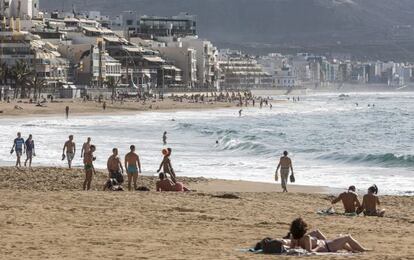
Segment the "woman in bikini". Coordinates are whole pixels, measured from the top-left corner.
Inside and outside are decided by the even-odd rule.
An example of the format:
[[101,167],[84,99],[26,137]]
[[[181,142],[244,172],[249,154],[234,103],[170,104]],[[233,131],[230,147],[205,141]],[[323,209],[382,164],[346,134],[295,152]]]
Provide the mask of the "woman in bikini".
[[349,235],[348,235],[331,240],[327,240],[325,236],[319,231],[315,231],[307,234],[308,228],[307,223],[301,218],[296,218],[291,224],[290,230],[291,236],[291,243],[290,247],[295,248],[299,247],[304,249],[310,252],[326,252],[336,252],[341,250],[345,250],[353,252],[361,252],[368,251],[361,244]]

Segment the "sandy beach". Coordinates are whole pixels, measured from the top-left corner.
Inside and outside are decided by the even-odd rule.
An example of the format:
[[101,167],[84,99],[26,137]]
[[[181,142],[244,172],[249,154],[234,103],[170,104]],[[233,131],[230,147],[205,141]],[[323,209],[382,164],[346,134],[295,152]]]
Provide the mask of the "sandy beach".
[[[413,259],[414,251],[414,197],[386,196],[381,198],[387,211],[386,218],[331,216],[320,216],[315,213],[317,209],[326,208],[331,198],[330,194],[318,194],[325,191],[320,188],[308,188],[299,193],[301,187],[295,187],[295,192],[285,194],[277,192],[279,185],[250,183],[253,188],[248,189],[249,183],[233,181],[210,180],[201,178],[178,178],[188,186],[198,191],[186,193],[160,193],[153,191],[156,179],[152,177],[140,177],[139,184],[151,188],[151,192],[99,192],[107,174],[100,172],[93,179],[93,191],[85,192],[79,190],[83,179],[83,173],[81,169],[36,168],[31,172],[2,166],[0,170],[0,254],[2,259],[268,259],[280,258],[276,256],[259,255],[238,251],[252,246],[259,240],[267,236],[278,238],[286,234],[292,219],[301,216],[307,220],[313,228],[319,228],[331,238],[343,234],[350,233],[364,245],[374,251],[356,255],[357,259]],[[322,258],[341,259],[349,257],[330,255]],[[306,259],[319,259],[319,257],[306,257]],[[268,190],[274,186],[275,191]],[[259,189],[263,185],[263,192]]]
[[[77,115],[90,115],[113,114],[121,114],[134,113],[144,111],[169,111],[190,109],[194,110],[201,109],[209,109],[235,107],[236,103],[220,102],[194,102],[194,103],[186,101],[180,102],[168,99],[143,102],[138,102],[130,100],[127,100],[121,104],[119,101],[112,104],[111,101],[106,101],[106,110],[103,110],[103,103],[92,101],[85,102],[81,100],[59,100],[53,103],[49,102],[44,104],[44,107],[36,106],[36,103],[30,103],[26,100],[22,102],[13,101],[12,103],[0,102],[0,119],[3,118],[19,116],[23,117],[30,116],[65,115],[65,109],[68,105],[70,109],[70,116]],[[15,106],[18,106],[23,109],[16,109]]]

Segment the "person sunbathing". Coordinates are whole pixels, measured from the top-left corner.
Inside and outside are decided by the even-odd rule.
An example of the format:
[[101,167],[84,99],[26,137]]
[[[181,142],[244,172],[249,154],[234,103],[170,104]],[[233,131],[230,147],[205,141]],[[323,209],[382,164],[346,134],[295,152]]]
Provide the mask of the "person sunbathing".
[[385,209],[377,209],[377,206],[380,206],[380,202],[378,196],[377,197],[378,190],[377,186],[375,184],[368,188],[368,192],[367,194],[363,196],[363,200],[362,205],[360,211],[361,213],[362,211],[365,216],[374,216],[383,217],[385,213]]
[[310,252],[317,252],[321,253],[336,252],[342,250],[353,252],[364,252],[369,250],[364,247],[350,235],[343,236],[332,240],[327,240],[325,236],[319,231],[315,231],[307,234],[308,228],[307,223],[301,218],[296,218],[291,224],[290,230],[291,236],[291,241],[290,248],[302,248]]
[[175,191],[179,192],[190,191],[189,189],[185,187],[182,183],[178,182],[175,183],[173,182],[165,176],[165,174],[161,172],[160,174],[159,172],[159,181],[157,181],[156,186],[156,190],[159,191]]
[[341,193],[338,197],[333,200],[332,201],[332,205],[338,203],[336,202],[342,201],[345,211],[345,213],[356,213],[357,210],[361,205],[359,201],[355,186],[350,186],[346,192]]

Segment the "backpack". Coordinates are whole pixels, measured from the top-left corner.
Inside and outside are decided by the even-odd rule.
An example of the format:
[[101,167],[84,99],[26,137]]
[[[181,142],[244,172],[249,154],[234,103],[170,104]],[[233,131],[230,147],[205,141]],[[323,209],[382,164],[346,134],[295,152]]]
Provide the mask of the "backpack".
[[275,240],[271,238],[267,237],[268,238],[265,238],[256,244],[255,248],[255,251],[260,250],[262,250],[264,254],[281,254],[286,252],[286,250],[284,246],[283,245],[282,241],[278,240]]

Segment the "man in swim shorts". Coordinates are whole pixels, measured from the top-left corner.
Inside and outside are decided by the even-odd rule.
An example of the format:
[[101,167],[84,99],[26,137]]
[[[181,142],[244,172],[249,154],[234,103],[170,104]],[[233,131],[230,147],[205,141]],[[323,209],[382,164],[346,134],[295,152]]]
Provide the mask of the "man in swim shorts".
[[65,157],[65,148],[66,150],[66,156],[68,163],[69,169],[71,169],[73,160],[76,152],[76,146],[74,142],[73,141],[74,138],[73,135],[69,135],[69,140],[65,142],[63,149],[62,158],[63,161]]
[[351,185],[348,189],[348,191],[341,193],[338,197],[333,200],[332,199],[332,204],[336,204],[337,202],[342,201],[345,211],[345,213],[356,213],[358,208],[362,206],[361,205],[359,201],[355,186]]
[[289,152],[285,151],[283,153],[283,156],[281,157],[275,173],[275,179],[277,179],[277,176],[279,168],[280,168],[281,181],[281,185],[283,190],[283,192],[288,192],[287,189],[287,185],[289,174],[289,168],[291,171],[292,176],[293,174],[293,168],[291,159],[287,156]]
[[90,190],[91,183],[93,174],[97,175],[96,174],[96,173],[93,163],[94,160],[93,153],[96,149],[97,148],[93,145],[91,145],[89,151],[84,153],[84,161],[83,159],[84,164],[85,176],[85,180],[83,184],[83,190]]
[[111,179],[113,178],[117,180],[119,184],[122,184],[123,182],[123,167],[119,157],[118,156],[118,149],[114,147],[112,151],[114,153],[108,158],[107,165],[108,173],[109,173],[108,177]]
[[17,134],[17,138],[14,139],[13,145],[11,151],[11,155],[15,150],[16,154],[16,163],[15,167],[21,167],[21,160],[20,160],[23,153],[23,146],[25,146],[25,142],[23,138],[22,139],[21,134],[19,131]]
[[124,164],[127,172],[128,178],[128,190],[131,191],[131,181],[133,178],[134,186],[135,191],[137,188],[137,181],[138,173],[142,173],[141,170],[141,166],[140,162],[139,157],[135,152],[135,146],[131,144],[130,148],[130,152],[126,154]]

